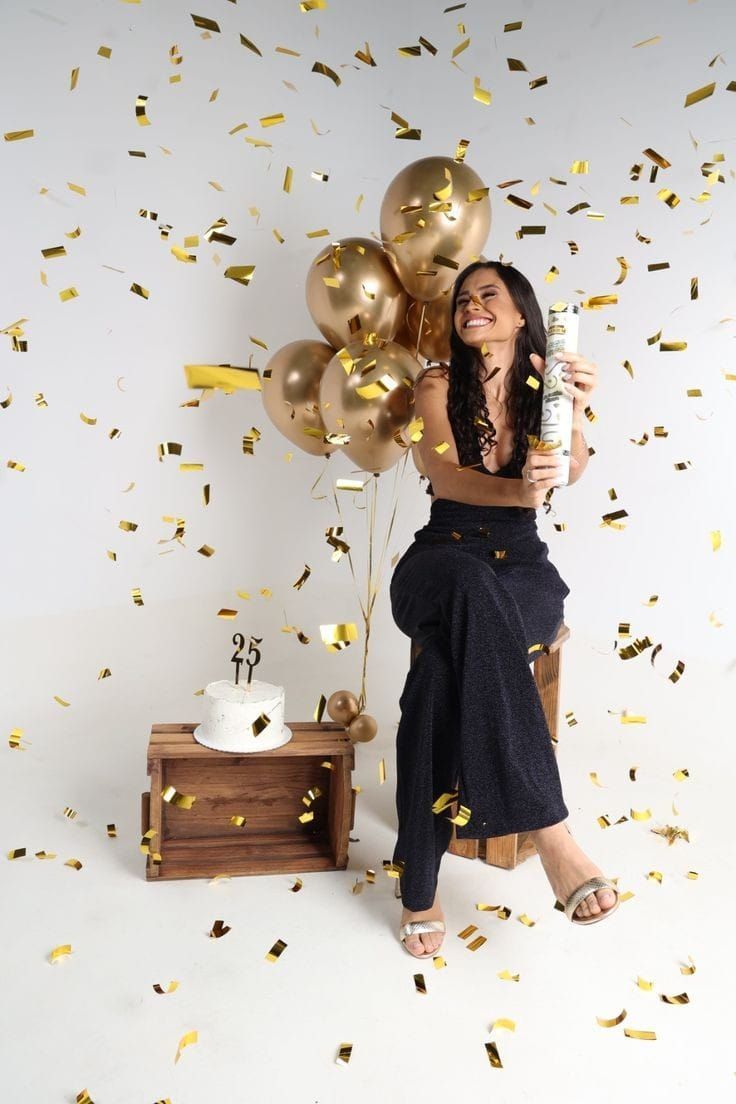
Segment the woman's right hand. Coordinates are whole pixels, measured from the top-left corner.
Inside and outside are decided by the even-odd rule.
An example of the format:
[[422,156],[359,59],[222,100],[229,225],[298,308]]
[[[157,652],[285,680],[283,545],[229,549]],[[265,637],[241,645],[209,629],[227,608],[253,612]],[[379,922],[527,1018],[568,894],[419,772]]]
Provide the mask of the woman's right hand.
[[548,490],[558,485],[563,466],[562,455],[562,446],[558,445],[555,449],[529,448],[527,454],[527,458],[522,470],[520,497],[522,506],[537,509],[543,505]]

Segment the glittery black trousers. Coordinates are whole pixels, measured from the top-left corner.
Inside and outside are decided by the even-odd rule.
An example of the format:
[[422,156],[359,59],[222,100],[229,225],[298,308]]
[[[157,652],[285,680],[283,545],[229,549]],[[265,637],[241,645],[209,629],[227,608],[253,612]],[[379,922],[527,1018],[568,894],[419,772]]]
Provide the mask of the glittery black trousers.
[[423,647],[409,670],[401,697],[396,749],[396,802],[399,832],[392,861],[403,864],[401,889],[404,906],[412,912],[430,908],[434,899],[441,861],[453,834],[449,807],[435,814],[431,807],[443,793],[458,792],[458,803],[471,811],[468,822],[455,828],[458,838],[485,838],[538,829],[563,821],[568,815],[548,726],[530,663],[542,653],[528,651],[535,644],[552,643],[564,618],[564,599],[571,591],[548,558],[548,545],[538,536],[535,512],[505,507],[474,506],[436,498],[429,519],[395,567],[390,584],[392,615],[400,630]]

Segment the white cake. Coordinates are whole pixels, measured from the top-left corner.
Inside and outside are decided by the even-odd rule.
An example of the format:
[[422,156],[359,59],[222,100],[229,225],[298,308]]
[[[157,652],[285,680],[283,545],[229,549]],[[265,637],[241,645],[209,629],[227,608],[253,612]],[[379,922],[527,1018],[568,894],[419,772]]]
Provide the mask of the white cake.
[[253,679],[250,685],[223,680],[207,684],[204,695],[205,703],[204,721],[194,731],[194,737],[200,744],[216,750],[241,753],[256,752],[281,746],[292,738],[292,732],[284,725],[285,688]]

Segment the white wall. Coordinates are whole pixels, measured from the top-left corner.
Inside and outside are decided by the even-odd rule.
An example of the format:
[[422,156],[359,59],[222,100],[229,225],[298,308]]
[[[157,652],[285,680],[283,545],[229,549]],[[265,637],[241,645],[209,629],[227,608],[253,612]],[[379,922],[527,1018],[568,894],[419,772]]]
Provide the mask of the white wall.
[[[270,425],[257,392],[214,396],[190,410],[182,365],[199,362],[265,365],[269,356],[248,342],[253,334],[274,350],[297,337],[320,337],[306,310],[303,286],[308,265],[325,240],[308,240],[305,232],[327,226],[332,238],[378,233],[380,201],[394,173],[420,156],[453,154],[459,138],[471,140],[466,159],[491,187],[492,228],[485,254],[510,260],[529,276],[543,304],[618,291],[619,305],[582,315],[581,349],[601,369],[589,439],[596,452],[581,483],[555,495],[555,515],[538,520],[554,561],[572,588],[566,612],[578,648],[610,653],[620,620],[665,646],[656,669],[666,675],[679,659],[728,670],[736,641],[732,549],[734,518],[732,430],[734,309],[733,94],[726,91],[731,59],[735,18],[727,1],[643,7],[631,0],[611,5],[480,4],[443,15],[440,4],[330,2],[326,10],[303,14],[295,1],[254,5],[215,2],[194,8],[220,23],[221,33],[204,40],[183,2],[4,4],[3,132],[35,127],[34,139],[1,144],[4,202],[2,327],[23,317],[29,353],[13,353],[6,335],[0,344],[0,399],[14,395],[0,416],[3,537],[0,547],[4,616],[2,731],[21,725],[39,741],[91,725],[129,735],[137,761],[151,721],[198,719],[204,683],[230,674],[231,636],[235,629],[265,637],[259,677],[286,683],[290,718],[310,716],[320,692],[359,687],[360,643],[334,656],[320,643],[319,624],[361,619],[347,561],[332,563],[323,530],[339,522],[331,497],[316,502],[308,492],[324,462],[296,451]],[[373,625],[368,709],[394,723],[409,647],[389,618],[387,567]],[[645,687],[657,683],[645,657],[623,664],[614,655],[596,661],[577,694],[601,712],[610,677],[622,680],[636,663]],[[429,500],[409,464],[389,556],[403,550],[427,516]],[[348,539],[364,565],[365,516],[343,495]],[[204,473],[179,473],[177,456],[158,463],[157,445],[181,441],[184,461],[204,462]],[[420,143],[395,140],[392,109],[423,131]],[[202,234],[221,215],[237,244],[210,246]],[[197,264],[180,264],[169,248],[198,233]],[[247,289],[222,277],[227,264],[256,264]],[[664,354],[645,340],[661,328],[663,340],[687,340],[687,352]],[[163,514],[186,518],[185,547],[157,542],[174,533]],[[535,202],[528,213],[508,204],[497,184],[514,178],[513,192]],[[399,57],[421,34],[438,46],[438,56]],[[283,611],[313,639],[308,647],[281,631]],[[699,167],[720,153],[723,182],[708,185]],[[242,454],[241,438],[254,424],[263,433],[253,458]],[[673,163],[649,184],[649,146]],[[685,110],[685,95],[716,80],[714,96]],[[622,532],[600,526],[603,513],[627,510]],[[368,40],[378,65],[370,70],[352,56]],[[494,94],[490,108],[473,100],[473,77]],[[340,73],[341,87],[310,70],[318,60]],[[472,42],[451,65],[461,19]],[[352,475],[351,461],[336,454],[327,474]],[[135,102],[146,94],[150,127],[136,124]],[[524,223],[545,223],[546,235],[515,238]],[[173,226],[167,243],[140,207]],[[257,120],[282,110],[287,122],[264,130]],[[666,186],[682,200],[673,211],[655,193]],[[565,212],[582,200],[605,220]],[[40,250],[63,243],[68,256],[45,261]],[[223,605],[243,611],[235,624],[215,617]],[[614,289],[620,255],[631,264],[627,280]],[[307,562],[313,574],[301,592],[290,589]],[[529,73],[508,72],[506,57],[522,58]],[[270,151],[246,145],[244,134],[272,141]],[[295,171],[291,195],[280,188],[287,164]],[[239,32],[259,45],[262,59],[239,44]],[[569,173],[576,159],[590,160],[588,176]],[[128,291],[134,280],[150,290],[148,302]],[[58,292],[72,284],[79,298],[61,303]],[[523,18],[522,31],[503,34],[503,23]],[[545,73],[549,84],[530,92],[527,81]],[[167,52],[176,43],[184,62],[172,67]],[[393,475],[380,477],[385,510]],[[712,552],[710,530],[721,530],[723,547]],[[121,518],[139,523],[135,534],[118,529]],[[211,483],[212,504],[201,505],[203,483]],[[645,165],[638,183],[628,178],[635,162]],[[561,271],[554,285],[543,280],[552,264]],[[196,553],[204,542],[217,550],[209,560]],[[299,59],[273,52],[280,45],[301,52]],[[638,194],[639,206],[622,206],[620,196]],[[132,587],[141,587],[145,606],[133,605]],[[69,91],[70,70],[79,66],[78,88]],[[664,261],[670,269],[649,274],[647,264]],[[662,41],[638,49],[633,44],[659,34]],[[73,703],[64,711],[51,700],[55,693]],[[227,131],[244,120],[250,127],[232,138]],[[100,44],[112,47],[110,61],[96,56]],[[86,198],[69,191],[68,181],[85,186]],[[688,298],[696,275],[701,297]]]

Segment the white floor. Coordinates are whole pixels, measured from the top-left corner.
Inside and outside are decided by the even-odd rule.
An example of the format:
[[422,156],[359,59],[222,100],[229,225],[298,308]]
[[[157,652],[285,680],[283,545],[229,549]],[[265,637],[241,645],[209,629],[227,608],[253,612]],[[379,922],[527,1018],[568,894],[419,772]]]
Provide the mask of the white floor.
[[[621,662],[575,637],[566,648],[558,757],[572,830],[583,847],[629,897],[609,921],[575,928],[560,913],[536,855],[511,873],[447,855],[439,883],[448,923],[443,969],[412,959],[396,940],[400,906],[381,864],[391,857],[395,835],[393,742],[396,722],[396,678],[378,651],[371,669],[380,736],[358,749],[354,783],[361,786],[347,871],[303,875],[303,889],[293,894],[291,875],[147,884],[140,850],[139,795],[146,788],[145,749],[152,712],[145,692],[76,715],[32,694],[36,672],[23,657],[38,626],[28,626],[29,641],[16,638],[3,663],[15,689],[12,716],[4,712],[3,737],[24,718],[28,751],[3,750],[1,840],[5,852],[25,845],[28,857],[2,863],[3,1031],[2,1098],[32,1104],[69,1103],[86,1087],[94,1104],[204,1104],[370,1102],[449,1098],[467,1101],[612,1101],[635,1096],[651,1100],[734,1099],[733,1012],[734,961],[728,933],[734,905],[733,790],[734,742],[728,690],[732,676],[691,662],[677,687],[644,664],[628,668],[625,696],[615,684]],[[51,632],[96,655],[91,619],[46,629]],[[474,953],[456,935],[471,922],[488,941]],[[651,828],[679,824],[691,837],[670,845]],[[476,909],[476,903],[502,904],[512,911],[508,921]],[[621,725],[620,709],[647,715],[647,725]],[[68,942],[74,953],[51,966],[49,952]],[[206,935],[217,918],[232,927],[220,940]],[[275,964],[264,957],[278,938],[288,945]],[[181,1038],[193,1030],[199,1037],[174,1062]],[[495,1042],[503,1068],[492,1067],[484,1043]],[[348,1066],[335,1063],[343,1043],[353,1044]],[[625,1013],[622,1024],[605,1029],[596,1020]],[[624,1029],[657,1033],[654,1041],[626,1037]],[[690,1002],[671,1006],[659,998],[685,993]],[[350,893],[370,867],[376,882]],[[177,991],[158,996],[152,985],[166,986],[177,979]],[[649,821],[632,820],[631,809],[652,811]],[[515,1021],[515,1030],[491,1027],[501,1017]],[[413,975],[422,973],[427,993],[417,993]],[[379,784],[379,759],[386,759],[387,782]],[[33,854],[43,849],[58,856],[42,863]],[[672,773],[685,766],[691,777],[678,783]],[[63,817],[66,804],[79,810],[75,821]],[[69,857],[84,863],[79,872],[63,864]],[[117,839],[106,837],[108,822],[117,824]],[[519,976],[518,982],[498,978],[503,970]],[[532,928],[518,921],[524,912],[536,922]],[[650,992],[637,986],[637,977],[652,983]],[[565,723],[571,709],[579,724]],[[646,875],[661,871],[661,884]]]

